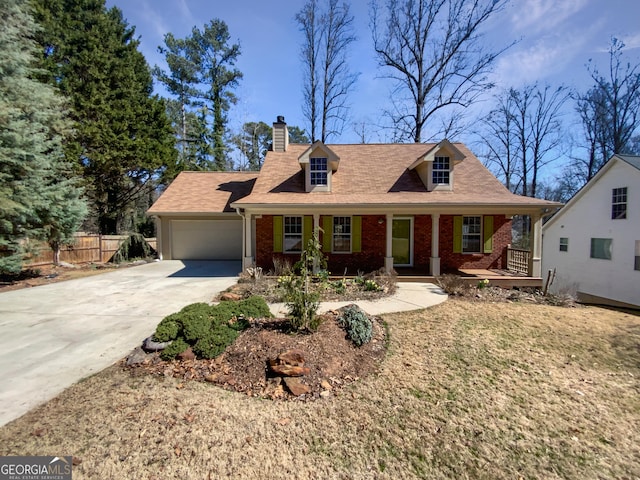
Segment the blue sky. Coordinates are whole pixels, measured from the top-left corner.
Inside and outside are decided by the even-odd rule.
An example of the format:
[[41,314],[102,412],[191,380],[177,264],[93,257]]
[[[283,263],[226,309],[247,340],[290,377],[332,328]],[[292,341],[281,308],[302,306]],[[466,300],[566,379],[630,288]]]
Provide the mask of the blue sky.
[[[284,115],[290,125],[305,126],[302,111],[302,67],[299,57],[299,44],[302,38],[293,17],[303,4],[302,0],[107,0],[107,6],[118,6],[130,24],[135,26],[141,41],[140,49],[150,65],[164,66],[163,57],[157,51],[165,33],[170,32],[177,37],[186,37],[194,25],[200,28],[212,18],[219,18],[227,23],[232,39],[240,43],[242,52],[236,66],[245,74],[236,93],[240,100],[230,114],[230,128],[236,129],[246,121],[264,121],[270,124],[279,115]],[[537,80],[555,85],[563,84],[583,90],[591,84],[585,65],[591,57],[603,69],[609,59],[606,51],[611,35],[620,38],[626,43],[626,59],[640,63],[640,0],[513,0],[510,5],[487,25],[486,41],[497,47],[504,46],[515,40],[519,42],[500,57],[493,75],[498,86],[517,87]],[[357,122],[374,122],[388,101],[391,85],[384,79],[374,57],[369,23],[368,0],[353,0],[351,4],[358,38],[353,47],[351,58],[354,71],[361,74],[351,97],[350,117]],[[339,139],[331,139],[340,143],[357,142],[358,138],[351,127],[347,126]],[[385,133],[369,133],[369,141],[386,141]]]

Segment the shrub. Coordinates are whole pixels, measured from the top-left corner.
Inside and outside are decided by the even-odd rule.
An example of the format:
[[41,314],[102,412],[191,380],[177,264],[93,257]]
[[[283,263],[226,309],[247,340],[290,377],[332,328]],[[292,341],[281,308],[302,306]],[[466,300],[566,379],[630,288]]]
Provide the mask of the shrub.
[[262,297],[254,296],[237,302],[223,302],[211,308],[212,321],[217,324],[221,324],[229,322],[233,317],[237,317],[241,315],[247,318],[258,318],[273,317],[266,302]]
[[[205,303],[197,303],[186,306],[179,312],[167,316],[159,323],[153,336],[156,341],[173,341],[161,354],[161,358],[168,360],[174,358],[191,345],[194,352],[199,358],[213,358],[223,352],[227,346],[233,343],[241,331],[249,327],[248,318],[268,317],[272,316],[266,303],[261,297],[251,297],[239,302],[224,302],[215,306],[210,306]],[[233,318],[238,319],[231,324]]]
[[159,323],[153,336],[153,339],[158,342],[168,342],[176,339],[181,332],[180,313],[175,313],[166,317]]
[[345,329],[348,337],[356,346],[361,346],[371,340],[373,332],[373,325],[367,314],[356,305],[346,306],[337,320],[340,326]]
[[214,358],[222,353],[227,347],[233,343],[239,334],[236,330],[226,325],[217,325],[211,328],[205,335],[198,339],[193,348],[194,353],[199,357],[209,359]]
[[463,296],[469,293],[471,288],[469,284],[464,280],[460,276],[452,274],[445,274],[440,276],[436,277],[436,282],[447,294],[454,295],[459,295]]
[[174,340],[168,347],[161,351],[160,356],[163,360],[170,360],[175,359],[176,356],[186,350],[190,345],[182,338],[178,338]]

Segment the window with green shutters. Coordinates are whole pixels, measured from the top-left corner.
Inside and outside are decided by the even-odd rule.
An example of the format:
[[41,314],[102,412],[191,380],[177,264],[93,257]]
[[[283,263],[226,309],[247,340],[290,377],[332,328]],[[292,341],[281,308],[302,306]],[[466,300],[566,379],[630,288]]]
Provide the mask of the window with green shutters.
[[327,253],[331,252],[336,253],[356,253],[361,252],[361,232],[362,216],[322,216],[322,223],[323,235],[322,240],[323,252]]
[[493,233],[494,235],[493,216],[455,216],[453,219],[453,253],[491,253],[493,250]]

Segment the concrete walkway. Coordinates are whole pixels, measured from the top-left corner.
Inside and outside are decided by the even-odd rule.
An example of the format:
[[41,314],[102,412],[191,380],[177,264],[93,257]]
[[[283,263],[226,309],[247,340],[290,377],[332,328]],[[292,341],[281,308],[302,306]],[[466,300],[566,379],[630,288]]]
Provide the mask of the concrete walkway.
[[[377,315],[428,308],[443,302],[449,297],[443,290],[434,284],[428,283],[398,282],[397,286],[397,290],[394,295],[376,300],[331,302],[322,302],[318,312],[323,313],[331,310],[335,310],[344,306],[355,303],[363,310],[370,315]],[[276,316],[285,316],[288,311],[286,305],[282,303],[270,304],[270,311]]]
[[152,334],[161,319],[188,304],[196,302],[210,302],[216,294],[234,284],[241,269],[240,262],[196,262],[164,261],[124,269],[89,277],[25,289],[0,293],[0,426],[5,424],[54,397],[66,388],[85,377],[100,371],[125,356],[146,337]]

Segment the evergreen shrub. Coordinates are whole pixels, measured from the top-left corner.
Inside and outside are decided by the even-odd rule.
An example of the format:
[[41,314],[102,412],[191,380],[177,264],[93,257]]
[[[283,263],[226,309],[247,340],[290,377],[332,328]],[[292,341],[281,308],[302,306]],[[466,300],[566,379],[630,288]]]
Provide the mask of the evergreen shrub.
[[337,320],[340,326],[346,330],[347,336],[356,346],[361,346],[371,340],[373,332],[373,325],[367,314],[356,305],[346,306]]

